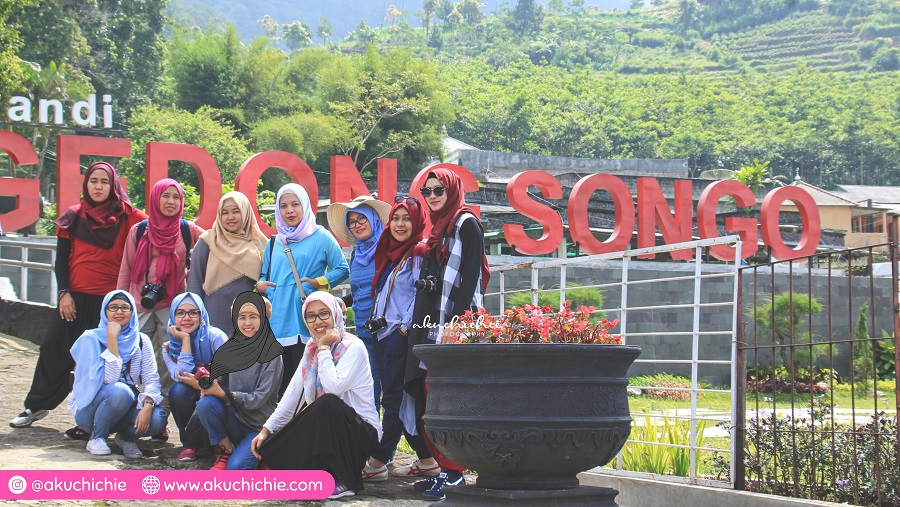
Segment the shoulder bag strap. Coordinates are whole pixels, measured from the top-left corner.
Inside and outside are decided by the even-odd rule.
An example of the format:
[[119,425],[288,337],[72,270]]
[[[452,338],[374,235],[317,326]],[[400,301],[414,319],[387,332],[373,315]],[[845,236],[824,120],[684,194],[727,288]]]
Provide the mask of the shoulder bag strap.
[[288,242],[284,246],[284,251],[289,261],[301,299],[301,302],[305,301],[307,295],[304,290],[293,258],[291,250]]

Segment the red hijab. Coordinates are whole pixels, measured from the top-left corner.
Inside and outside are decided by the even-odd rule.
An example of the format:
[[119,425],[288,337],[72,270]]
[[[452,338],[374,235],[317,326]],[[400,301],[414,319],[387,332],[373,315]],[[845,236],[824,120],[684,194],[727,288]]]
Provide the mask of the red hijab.
[[[150,262],[151,246],[156,248],[159,253],[156,265],[156,277],[157,283],[163,284],[166,291],[164,300],[167,306],[178,293],[178,284],[180,280],[178,273],[179,260],[175,252],[176,245],[181,242],[180,223],[184,208],[184,191],[178,182],[170,178],[166,178],[156,183],[153,188],[150,199],[147,204],[147,209],[149,217],[147,232],[141,239],[136,251],[134,264],[131,275],[132,283],[142,283]],[[180,208],[175,216],[167,217],[162,214],[160,207],[160,199],[165,189],[175,186],[181,200]]]
[[[448,169],[439,168],[430,171],[426,179],[435,178],[445,187],[445,193],[447,200],[444,206],[436,212],[431,212],[430,217],[433,226],[426,244],[427,254],[435,257],[440,264],[445,264],[449,257],[449,241],[442,245],[443,240],[450,234],[460,215],[467,212],[474,216],[475,212],[465,204],[464,194],[460,177]],[[486,289],[490,276],[490,271],[486,254],[483,253],[482,266],[482,289]]]
[[[130,200],[121,184],[118,180],[115,168],[107,162],[96,162],[90,165],[84,176],[82,188],[83,192],[80,203],[69,208],[55,223],[62,229],[66,231],[71,238],[78,239],[105,249],[111,248],[114,244],[123,222],[128,223],[128,217],[134,210]],[[88,186],[88,182],[92,174],[99,169],[105,172],[111,184],[109,196],[103,203],[96,203],[91,200]]]
[[[410,255],[424,255],[426,246],[420,242],[424,238],[425,220],[424,206],[417,201],[411,205],[407,203],[406,198],[394,204],[389,214],[389,221],[385,226],[387,230],[382,233],[376,247],[374,255],[376,270],[372,284],[374,291],[382,274],[390,263],[397,263],[411,251]],[[409,213],[411,221],[411,236],[405,241],[401,242],[395,239],[389,229],[394,213],[402,207]]]

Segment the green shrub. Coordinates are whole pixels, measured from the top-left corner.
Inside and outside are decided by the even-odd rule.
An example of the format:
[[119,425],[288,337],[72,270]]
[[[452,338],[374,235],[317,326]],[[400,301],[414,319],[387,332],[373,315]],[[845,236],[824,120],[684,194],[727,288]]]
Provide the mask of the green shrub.
[[[680,390],[682,389],[691,389],[691,380],[686,377],[665,373],[660,373],[652,375],[648,375],[634,376],[629,378],[629,384],[635,386],[678,388],[676,389],[646,389],[642,394],[650,397],[665,400],[678,401],[690,399],[690,391]],[[709,384],[703,381],[698,381],[698,388],[709,388]]]
[[[574,309],[582,305],[600,308],[604,300],[602,294],[598,289],[590,287],[579,287],[577,288],[571,288],[566,290],[566,300],[571,301]],[[539,292],[538,297],[538,306],[551,306],[555,311],[559,309],[559,292]],[[517,306],[524,306],[531,303],[531,292],[521,292],[513,294],[507,296],[506,303],[508,307]],[[544,286],[540,286],[538,290],[544,290]]]
[[[690,448],[691,442],[690,433],[691,421],[662,417],[643,416],[643,425],[638,425],[636,419],[633,425],[631,434],[623,449],[623,470],[687,477],[690,472]],[[703,435],[707,421],[697,421],[696,446],[702,445]],[[687,447],[674,447],[659,445],[660,443]]]

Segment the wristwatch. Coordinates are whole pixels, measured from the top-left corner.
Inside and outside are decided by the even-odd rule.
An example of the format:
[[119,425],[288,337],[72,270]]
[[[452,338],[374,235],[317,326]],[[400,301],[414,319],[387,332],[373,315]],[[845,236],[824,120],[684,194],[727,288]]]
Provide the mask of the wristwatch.
[[321,352],[323,351],[330,350],[330,345],[319,345],[317,348],[318,351]]
[[403,336],[408,336],[409,331],[409,327],[404,323],[401,323],[398,328],[399,333]]
[[154,400],[152,398],[146,397],[145,398],[143,404],[143,405],[147,405],[148,403],[152,407],[156,405]]

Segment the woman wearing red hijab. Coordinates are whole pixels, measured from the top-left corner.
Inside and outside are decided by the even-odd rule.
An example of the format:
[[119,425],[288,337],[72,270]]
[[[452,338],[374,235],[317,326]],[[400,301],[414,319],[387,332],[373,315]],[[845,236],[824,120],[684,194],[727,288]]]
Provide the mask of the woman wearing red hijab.
[[379,240],[374,255],[376,272],[372,284],[375,302],[371,314],[371,321],[383,326],[372,333],[376,337],[375,354],[381,373],[383,420],[383,435],[377,449],[369,459],[362,475],[365,481],[382,481],[388,478],[387,462],[391,459],[403,434],[419,459],[410,465],[393,469],[393,475],[406,477],[415,476],[438,476],[440,468],[424,440],[422,426],[416,421],[414,402],[403,390],[408,350],[408,338],[416,295],[415,282],[418,278],[426,248],[422,242],[425,225],[425,209],[416,199],[399,196],[389,214],[388,227]]
[[[10,422],[11,427],[26,427],[45,416],[65,399],[70,390],[69,374],[75,363],[68,351],[85,330],[98,328],[104,296],[116,288],[119,265],[125,248],[127,235],[132,226],[147,217],[144,213],[133,208],[131,202],[119,181],[114,167],[107,162],[96,162],[89,167],[84,176],[81,203],[69,208],[57,221],[57,250],[55,273],[58,289],[59,318],[52,321],[42,342],[31,388],[25,400],[25,410]],[[76,427],[66,432],[66,437],[79,439],[87,436]]]
[[[404,389],[415,401],[416,416],[420,418],[425,411],[425,371],[420,368],[420,362],[411,350],[413,345],[441,343],[456,339],[452,331],[453,317],[462,315],[468,310],[474,311],[483,306],[483,296],[490,274],[484,247],[483,229],[473,210],[466,205],[460,177],[447,169],[440,168],[430,171],[421,192],[429,209],[432,228],[426,244],[425,258],[420,274],[409,340],[409,350],[406,368]],[[463,473],[465,469],[446,459],[425,437],[441,469],[441,473],[436,477],[417,482],[413,488],[424,492],[423,499],[431,501],[444,499],[443,487],[464,484]]]
[[[162,356],[163,344],[168,340],[167,329],[171,303],[174,297],[186,291],[187,261],[188,250],[193,247],[204,230],[192,222],[182,219],[184,207],[184,193],[179,183],[172,179],[166,178],[156,183],[147,202],[149,218],[146,224],[137,224],[130,231],[127,238],[118,278],[117,288],[129,291],[136,301],[141,332],[147,334],[153,342],[164,397],[168,397],[168,390],[174,383],[168,373]],[[190,233],[190,244],[186,246],[181,227],[186,227]],[[166,435],[155,435],[152,440],[165,441]],[[137,236],[139,230],[144,230],[138,243]]]

